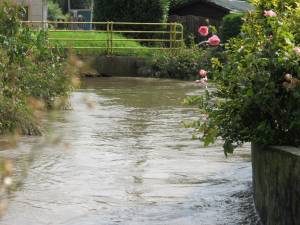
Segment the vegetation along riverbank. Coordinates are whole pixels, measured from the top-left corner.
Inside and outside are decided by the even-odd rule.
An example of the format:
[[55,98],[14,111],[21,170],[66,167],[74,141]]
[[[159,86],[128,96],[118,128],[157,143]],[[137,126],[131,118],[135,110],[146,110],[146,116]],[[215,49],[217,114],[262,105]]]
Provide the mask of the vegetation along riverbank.
[[38,127],[37,112],[57,107],[61,107],[64,103],[69,93],[77,82],[75,75],[74,64],[77,61],[72,57],[68,57],[66,53],[57,48],[52,49],[48,49],[47,35],[44,31],[33,32],[27,27],[21,24],[20,20],[24,15],[25,12],[23,8],[6,2],[1,2],[0,5],[0,104],[0,134],[10,133],[17,131],[22,134],[41,134]]

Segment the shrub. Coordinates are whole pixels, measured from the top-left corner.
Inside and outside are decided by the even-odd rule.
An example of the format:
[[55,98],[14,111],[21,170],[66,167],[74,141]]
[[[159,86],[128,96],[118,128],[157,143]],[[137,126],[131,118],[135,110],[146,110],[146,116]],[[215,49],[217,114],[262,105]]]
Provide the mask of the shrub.
[[210,49],[206,50],[204,49],[200,51],[196,47],[189,49],[184,49],[176,51],[168,51],[154,55],[154,56],[150,63],[156,77],[163,78],[171,78],[185,80],[189,80],[194,79],[197,75],[199,68],[208,68],[210,64],[210,59],[213,54],[215,54],[215,51]]
[[225,48],[226,64],[215,60],[213,66],[213,75],[216,89],[211,91],[207,90],[205,96],[188,98],[187,102],[198,102],[204,116],[196,124],[197,131],[201,132],[201,139],[207,145],[214,142],[219,137],[223,138],[225,142],[224,147],[225,153],[232,153],[234,148],[245,142],[250,142],[262,145],[285,145],[300,146],[300,80],[300,36],[299,32],[300,10],[299,1],[293,0],[286,1],[276,0],[271,1],[265,0],[256,0],[252,2],[256,7],[256,12],[249,13],[245,18],[245,22],[242,29],[243,36],[229,41]]
[[189,2],[191,0],[170,0],[170,8],[172,9],[182,5]]
[[66,0],[51,0],[53,3],[58,4],[60,9],[62,10],[63,14],[67,14],[68,12],[68,1]]
[[167,20],[168,10],[169,5],[168,0],[129,0],[131,1],[125,0],[95,0],[95,17],[96,21],[118,21],[133,22],[164,22]]
[[240,34],[243,23],[242,17],[243,19],[243,14],[241,13],[232,13],[223,17],[220,30],[220,34],[224,42],[230,39],[230,38],[238,36]]
[[66,19],[66,17],[63,13],[62,9],[61,9],[59,4],[52,1],[48,1],[48,20],[52,21],[56,21],[62,19]]
[[36,125],[36,119],[33,114],[35,110],[40,110],[54,105],[55,100],[59,97],[66,97],[72,89],[73,74],[66,71],[67,65],[65,55],[57,49],[52,50],[48,49],[47,34],[42,31],[33,31],[21,24],[19,19],[25,11],[21,8],[4,2],[0,3],[0,110],[0,134],[17,130],[23,133],[28,134],[39,133]]

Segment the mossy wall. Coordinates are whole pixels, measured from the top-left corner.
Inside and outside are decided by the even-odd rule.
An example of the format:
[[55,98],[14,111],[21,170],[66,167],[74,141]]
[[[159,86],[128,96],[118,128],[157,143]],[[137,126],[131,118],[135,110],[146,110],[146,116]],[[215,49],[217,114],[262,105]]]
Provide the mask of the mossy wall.
[[109,76],[142,76],[144,75],[141,70],[145,67],[145,58],[130,56],[81,56],[80,58],[83,62],[83,67],[81,73],[83,75]]
[[258,212],[264,225],[300,225],[300,149],[291,147],[265,147],[254,145],[252,145],[253,182],[255,204]]

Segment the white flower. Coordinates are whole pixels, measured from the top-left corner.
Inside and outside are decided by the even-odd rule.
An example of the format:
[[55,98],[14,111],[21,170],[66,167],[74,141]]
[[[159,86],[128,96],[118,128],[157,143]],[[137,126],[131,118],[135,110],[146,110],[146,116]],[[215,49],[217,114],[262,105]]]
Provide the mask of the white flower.
[[5,177],[3,181],[3,184],[6,186],[11,186],[13,182],[13,181],[11,177]]
[[300,47],[296,47],[293,49],[297,56],[300,56]]

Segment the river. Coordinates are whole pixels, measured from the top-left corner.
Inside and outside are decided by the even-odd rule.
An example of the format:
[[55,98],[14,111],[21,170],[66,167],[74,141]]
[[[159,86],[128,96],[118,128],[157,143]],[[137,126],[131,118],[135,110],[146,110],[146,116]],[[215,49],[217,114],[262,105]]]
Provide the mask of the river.
[[12,148],[0,141],[1,157],[13,159],[16,169],[14,177],[16,188],[8,194],[8,208],[0,220],[0,225],[141,225],[241,225],[256,224],[251,195],[251,171],[249,146],[242,147],[232,156],[225,158],[220,143],[204,149],[200,142],[191,139],[193,131],[183,127],[181,122],[197,118],[198,114],[197,109],[181,104],[185,96],[200,91],[192,82],[138,78],[91,78],[83,81],[82,88],[74,92],[71,98],[72,110],[51,113],[45,120],[45,137],[22,137],[17,146]]

